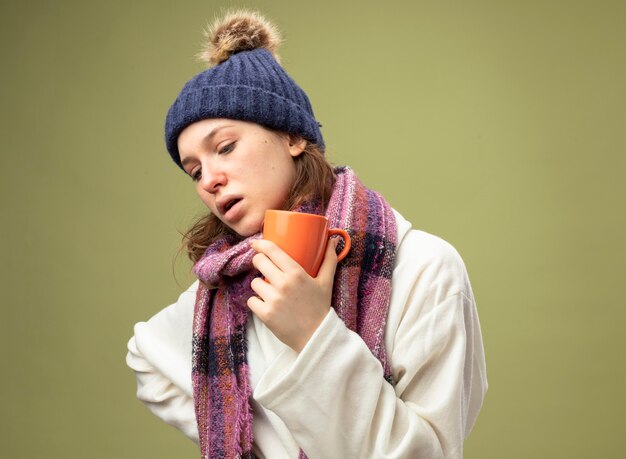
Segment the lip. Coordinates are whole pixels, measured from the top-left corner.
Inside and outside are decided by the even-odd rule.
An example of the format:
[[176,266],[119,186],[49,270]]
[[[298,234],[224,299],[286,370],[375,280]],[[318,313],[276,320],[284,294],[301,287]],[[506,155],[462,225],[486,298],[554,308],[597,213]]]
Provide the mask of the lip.
[[[241,203],[243,199],[241,196],[233,195],[227,195],[219,200],[217,203],[217,207],[224,220],[230,222],[237,220],[242,210]],[[238,201],[227,210],[226,206],[234,200]]]

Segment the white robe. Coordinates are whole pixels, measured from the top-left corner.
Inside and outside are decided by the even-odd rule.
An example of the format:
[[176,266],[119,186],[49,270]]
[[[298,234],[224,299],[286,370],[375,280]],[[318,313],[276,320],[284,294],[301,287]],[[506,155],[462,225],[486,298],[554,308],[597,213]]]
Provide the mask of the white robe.
[[[472,290],[464,263],[456,250],[447,242],[426,232],[411,229],[411,224],[394,210],[398,226],[398,246],[392,280],[392,289],[384,341],[396,385],[392,386],[384,380],[382,367],[359,336],[348,329],[332,308],[300,354],[283,344],[253,313],[247,325],[248,355],[253,393],[254,424],[254,453],[261,459],[297,458],[299,448],[303,449],[309,458],[462,458],[463,442],[473,427],[487,389],[486,368],[480,327]],[[177,428],[197,443],[198,437],[191,387],[191,340],[196,281],[173,303],[145,322],[137,323],[128,345],[127,364],[136,372],[138,397],[157,416]]]

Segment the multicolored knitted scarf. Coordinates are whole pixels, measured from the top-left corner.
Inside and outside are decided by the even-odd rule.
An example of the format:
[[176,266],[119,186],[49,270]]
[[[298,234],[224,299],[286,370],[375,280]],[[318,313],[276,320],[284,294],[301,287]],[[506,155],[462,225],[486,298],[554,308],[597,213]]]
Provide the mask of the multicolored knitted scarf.
[[[250,286],[252,279],[260,274],[252,267],[252,258],[256,252],[249,246],[252,239],[261,238],[258,234],[243,240],[232,237],[224,237],[211,244],[194,267],[195,274],[206,283],[218,287],[209,289],[200,284],[197,292],[193,325],[192,374],[195,409],[203,458],[254,458],[250,383],[247,356],[246,323],[250,313],[246,301],[254,293]],[[391,279],[397,242],[396,221],[391,209],[382,196],[364,187],[350,168],[343,167],[335,169],[337,179],[325,215],[329,218],[331,227],[343,228],[351,235],[352,247],[348,255],[337,267],[333,289],[332,306],[348,328],[358,333],[383,366],[385,378],[392,383],[391,370],[384,346],[384,331],[391,290]],[[297,210],[321,214],[315,203],[307,203]],[[300,458],[306,458],[304,452],[300,450]]]

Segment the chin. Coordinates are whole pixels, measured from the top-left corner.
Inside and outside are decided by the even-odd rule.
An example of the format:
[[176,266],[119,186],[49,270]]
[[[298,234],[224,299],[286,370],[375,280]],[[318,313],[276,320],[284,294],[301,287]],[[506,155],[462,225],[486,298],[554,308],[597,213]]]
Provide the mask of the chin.
[[233,230],[237,233],[235,234],[239,235],[242,238],[246,238],[255,234],[256,234],[256,232],[242,231]]
[[235,228],[230,228],[232,229],[240,236],[245,238],[251,236],[260,232],[262,227],[262,221],[261,223],[253,225],[247,225]]

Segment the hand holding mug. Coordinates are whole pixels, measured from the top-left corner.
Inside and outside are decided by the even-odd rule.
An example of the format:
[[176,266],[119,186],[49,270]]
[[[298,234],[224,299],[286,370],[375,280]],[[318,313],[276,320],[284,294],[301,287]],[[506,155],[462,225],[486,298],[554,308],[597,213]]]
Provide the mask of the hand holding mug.
[[[250,297],[247,303],[252,311],[272,332],[276,337],[296,351],[300,352],[328,313],[331,303],[335,270],[338,260],[346,256],[350,248],[349,234],[342,230],[329,229],[328,220],[321,216],[291,212],[267,211],[263,232],[265,239],[253,241],[252,246],[258,253],[253,257],[253,263],[265,278],[255,278],[252,282],[251,286],[257,296]],[[335,251],[336,244],[329,243],[329,239],[333,234],[338,234],[345,238],[345,246],[338,257]]]
[[315,278],[324,257],[324,253],[329,238],[335,235],[342,236],[345,244],[343,249],[338,256],[338,261],[342,260],[347,254],[351,246],[350,236],[344,229],[329,228],[329,220],[324,216],[312,214],[277,210],[266,210],[263,228],[263,238],[274,242],[292,258],[301,265],[310,276]]

